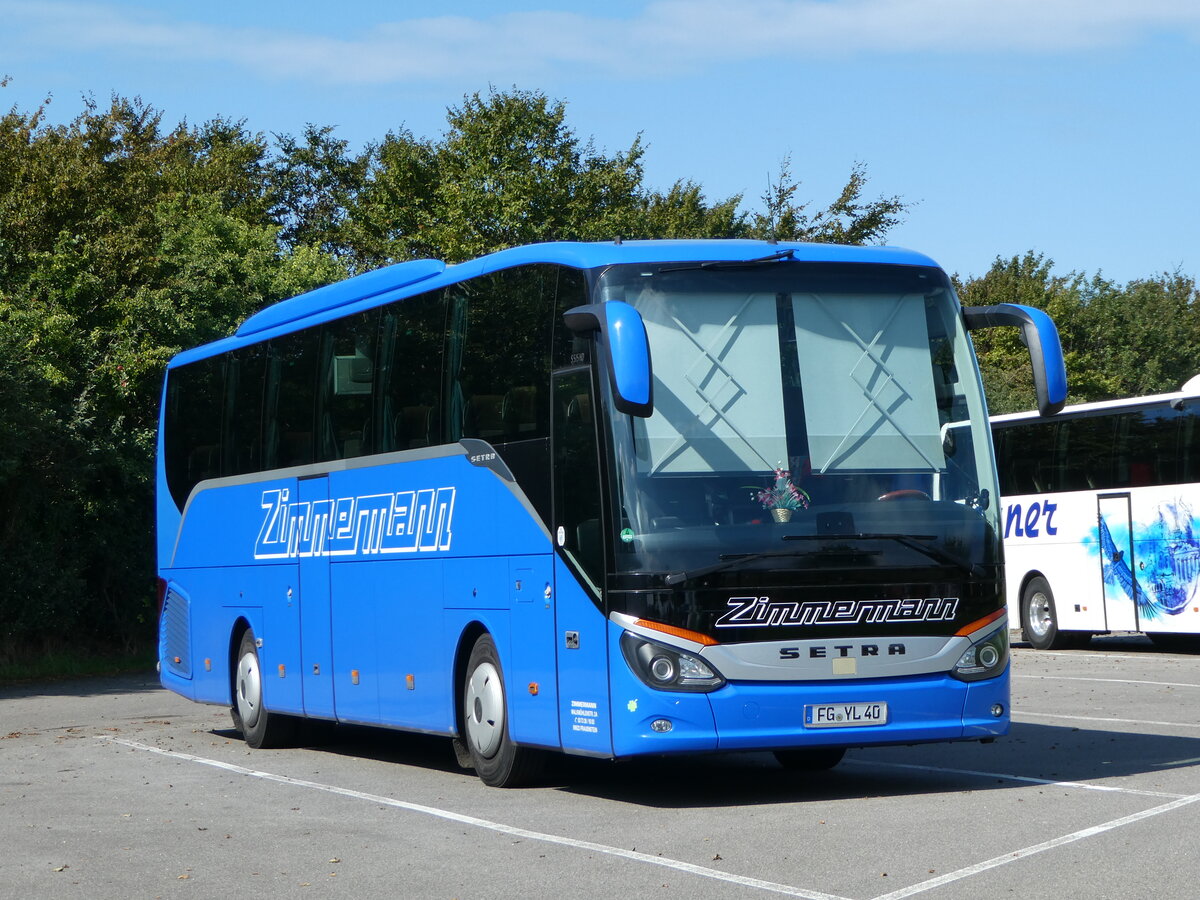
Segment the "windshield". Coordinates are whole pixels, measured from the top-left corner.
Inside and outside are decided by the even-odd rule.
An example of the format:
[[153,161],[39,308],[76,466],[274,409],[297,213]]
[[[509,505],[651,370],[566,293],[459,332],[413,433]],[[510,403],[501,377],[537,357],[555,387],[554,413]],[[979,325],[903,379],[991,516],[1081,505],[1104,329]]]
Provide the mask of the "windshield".
[[717,571],[786,571],[796,584],[830,578],[830,569],[944,569],[959,577],[998,564],[996,488],[979,378],[950,284],[939,269],[907,266],[826,264],[783,261],[733,265],[612,267],[600,277],[599,297],[633,304],[645,322],[652,356],[654,414],[645,419],[611,412],[613,478],[619,521],[613,521],[616,574],[652,576],[658,584],[683,584]]

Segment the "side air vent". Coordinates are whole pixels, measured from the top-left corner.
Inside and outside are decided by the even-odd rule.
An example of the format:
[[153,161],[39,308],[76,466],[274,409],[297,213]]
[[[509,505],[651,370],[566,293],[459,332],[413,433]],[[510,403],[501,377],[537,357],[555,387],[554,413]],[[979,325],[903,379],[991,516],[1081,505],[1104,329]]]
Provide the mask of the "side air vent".
[[190,640],[190,624],[189,599],[172,587],[167,590],[162,616],[162,663],[173,674],[190,679],[192,675]]

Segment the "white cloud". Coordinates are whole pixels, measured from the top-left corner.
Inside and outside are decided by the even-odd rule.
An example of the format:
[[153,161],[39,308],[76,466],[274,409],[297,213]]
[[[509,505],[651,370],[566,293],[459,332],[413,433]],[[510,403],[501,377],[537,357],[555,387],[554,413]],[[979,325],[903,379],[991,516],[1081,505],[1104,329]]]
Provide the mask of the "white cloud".
[[628,19],[559,11],[503,13],[485,18],[437,16],[367,24],[355,38],[338,38],[281,28],[274,30],[174,20],[157,11],[97,3],[0,0],[0,20],[7,21],[4,55],[79,51],[140,55],[177,64],[186,61],[226,64],[270,77],[347,84],[525,79],[553,72],[595,77],[644,78],[714,68],[724,62],[763,62],[816,57],[852,58],[859,54],[1059,53],[1132,44],[1158,31],[1200,39],[1200,4],[1187,0],[737,0],[656,0]]

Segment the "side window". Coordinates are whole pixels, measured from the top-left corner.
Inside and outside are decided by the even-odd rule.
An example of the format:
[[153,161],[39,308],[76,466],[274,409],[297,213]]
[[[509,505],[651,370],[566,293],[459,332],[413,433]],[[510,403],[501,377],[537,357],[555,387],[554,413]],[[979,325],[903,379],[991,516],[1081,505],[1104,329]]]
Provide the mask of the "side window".
[[1179,458],[1178,478],[1180,483],[1200,481],[1200,419],[1198,407],[1188,404],[1180,411]]
[[348,459],[374,452],[378,427],[372,418],[376,406],[374,390],[379,310],[371,311],[326,325],[322,335],[320,361],[320,385],[317,415],[317,461]]
[[552,357],[552,365],[554,369],[590,364],[593,339],[588,334],[580,335],[568,329],[563,322],[563,314],[573,308],[587,304],[588,300],[583,273],[576,269],[560,268],[558,272],[556,297],[553,324],[554,331]]
[[199,481],[221,475],[221,421],[224,392],[224,357],[218,356],[173,369],[168,377],[164,429],[165,469],[169,489],[178,508],[182,509],[192,489]]
[[390,305],[382,309],[378,356],[378,392],[373,419],[377,424],[376,452],[406,450],[444,443],[440,414],[442,406],[442,374],[443,346],[446,326],[445,291],[438,291],[419,295]]
[[450,441],[462,437],[482,439],[494,444],[549,438],[549,402],[548,391],[555,268],[544,266],[530,266],[505,271],[450,287],[450,326],[448,334],[446,408]]
[[1035,422],[1006,426],[1003,430],[1001,465],[999,474],[1002,495],[1009,496],[1046,492],[1057,489],[1054,484],[1055,432],[1059,425],[1054,422]]
[[1106,490],[1114,486],[1113,463],[1115,417],[1090,415],[1073,418],[1060,423],[1058,431],[1058,448],[1061,465],[1052,489],[1062,491],[1087,490]]
[[1179,435],[1182,416],[1175,410],[1165,406],[1128,412],[1116,417],[1118,424],[1118,434],[1114,456],[1114,487],[1135,487],[1177,483],[1179,475]]
[[596,430],[594,425],[593,394],[590,372],[586,369],[554,374],[553,386],[556,409],[554,432],[554,531],[563,550],[596,586],[603,585],[603,544],[600,479]]
[[314,416],[318,330],[314,329],[284,336],[270,341],[270,354],[266,388],[264,470],[311,464],[314,458]]
[[262,414],[267,354],[266,344],[256,344],[233,352],[228,359],[225,384],[226,394],[225,426],[223,430],[222,471],[224,475],[238,475],[257,471],[262,468]]

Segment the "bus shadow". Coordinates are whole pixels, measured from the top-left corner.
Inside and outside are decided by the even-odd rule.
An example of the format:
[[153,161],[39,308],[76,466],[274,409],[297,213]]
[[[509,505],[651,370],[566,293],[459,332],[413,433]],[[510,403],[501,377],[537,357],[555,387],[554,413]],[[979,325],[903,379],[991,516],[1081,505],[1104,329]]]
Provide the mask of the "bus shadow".
[[[301,731],[291,746],[297,749],[306,749],[340,756],[443,772],[472,775],[471,771],[461,769],[457,764],[450,740],[446,737],[421,734],[367,726],[335,724],[313,720],[300,723]],[[241,733],[231,728],[210,732],[216,736],[232,740],[242,740]]]
[[[1073,727],[1014,723],[1009,736],[987,746],[972,742],[850,749],[841,765],[829,770],[808,772],[785,769],[769,752],[650,757],[616,761],[548,754],[546,769],[530,787],[655,808],[688,808],[767,805],[852,799],[1028,789],[1033,785],[1075,782],[1121,787],[1119,779],[1193,768],[1200,775],[1200,738],[1093,730]],[[475,779],[472,771],[459,768],[448,738],[367,727],[312,723],[295,746],[328,754],[414,768]],[[215,736],[241,739],[235,730],[213,730]]]
[[[1157,642],[1144,634],[1119,632],[1093,635],[1088,643],[1078,648],[1057,652],[1066,654],[1091,651],[1114,652],[1144,655],[1149,656],[1171,654],[1190,656],[1200,655],[1200,635],[1178,635],[1158,636]],[[1011,639],[1011,645],[1015,648],[1030,651],[1035,654],[1046,651],[1035,651],[1030,643],[1022,639],[1015,631]]]
[[559,781],[559,790],[660,809],[757,805],[880,797],[1024,789],[1040,783],[1077,782],[1116,786],[1114,780],[1178,770],[1200,770],[1200,738],[1126,733],[1021,723],[1013,725],[1009,736],[989,745],[966,743],[851,749],[840,766],[823,772],[798,772],[782,768],[769,753],[719,754],[678,758],[648,758],[601,766],[592,761],[566,760],[567,778]]

